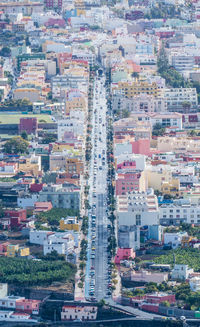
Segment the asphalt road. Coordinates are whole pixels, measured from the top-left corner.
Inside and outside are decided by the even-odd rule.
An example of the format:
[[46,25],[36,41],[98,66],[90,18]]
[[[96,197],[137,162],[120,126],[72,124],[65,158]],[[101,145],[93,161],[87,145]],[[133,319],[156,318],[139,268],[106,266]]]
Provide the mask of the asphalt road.
[[90,188],[89,195],[89,203],[91,207],[89,211],[88,251],[87,258],[85,285],[85,297],[88,298],[95,297],[98,301],[107,296],[107,226],[106,200],[107,196],[107,159],[106,154],[107,150],[106,135],[106,113],[107,109],[105,83],[105,76],[95,78],[94,85],[94,89],[92,125],[93,127],[91,137],[92,149],[92,153],[89,174],[89,184]]

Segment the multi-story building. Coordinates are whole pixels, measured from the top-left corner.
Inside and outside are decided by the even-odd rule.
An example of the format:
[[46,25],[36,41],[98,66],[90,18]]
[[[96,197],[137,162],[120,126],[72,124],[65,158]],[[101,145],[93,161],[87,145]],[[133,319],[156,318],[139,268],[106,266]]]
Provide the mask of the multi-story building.
[[87,306],[89,305],[83,306],[78,306],[74,305],[66,306],[66,305],[62,307],[61,315],[61,319],[62,321],[69,320],[80,320],[84,321],[91,320],[96,320],[97,314],[97,307],[95,306]]
[[12,14],[14,13],[15,15],[19,13],[21,14],[22,13],[25,15],[30,15],[33,13],[39,13],[43,12],[44,6],[45,5],[41,2],[35,2],[19,1],[15,1],[9,2],[11,1],[7,1],[5,2],[1,2],[0,5],[0,10],[4,12],[6,14]]
[[[65,134],[69,133],[70,132],[77,136],[78,135],[83,136],[83,135],[85,132],[85,127],[83,123],[84,121],[84,112],[80,112],[80,114],[79,119],[73,119],[69,117],[58,121],[58,140],[60,141],[64,139]],[[81,118],[82,115],[82,120]]]
[[124,225],[127,226],[131,226],[158,225],[159,223],[159,213],[157,197],[153,194],[153,190],[146,193],[144,192],[138,193],[140,192],[131,192],[130,194],[122,195],[117,196],[117,206],[118,226]]
[[45,0],[44,3],[45,3],[45,7],[48,9],[62,9],[62,0]]
[[117,174],[115,184],[116,182],[116,188],[115,186],[116,191],[116,195],[124,195],[128,193],[128,192],[137,191],[141,192],[146,191],[146,187],[145,178],[144,172],[139,171],[135,170],[131,170],[133,171],[127,171],[123,172],[123,171]]
[[74,185],[68,184],[64,183],[66,184],[60,185],[49,185],[45,187],[44,186],[42,190],[39,194],[39,201],[42,202],[47,202],[45,201],[51,202],[54,208],[60,208],[73,209],[78,211],[80,208],[80,188]]
[[141,94],[145,94],[155,96],[153,97],[158,97],[162,95],[162,91],[158,86],[156,82],[149,83],[147,82],[120,82],[117,84],[112,84],[112,93],[118,95],[124,96],[126,98],[132,99],[132,98]]
[[148,167],[145,172],[146,174],[147,181],[148,187],[153,188],[153,189],[158,191],[163,192],[163,194],[168,194],[175,196],[179,195],[180,187],[180,182],[178,178],[174,178],[171,171],[166,167],[156,168],[158,167]]
[[183,137],[178,138],[176,137],[170,137],[166,136],[164,137],[158,137],[157,142],[157,147],[158,151],[163,152],[171,152],[182,153],[199,152],[200,142],[200,140],[199,139],[195,139]]
[[175,249],[181,246],[182,239],[187,236],[188,236],[187,232],[179,232],[175,233],[164,233],[164,245],[168,245],[172,247],[174,249]]
[[76,174],[81,175],[79,174],[83,173],[84,167],[83,161],[81,157],[79,156],[74,152],[74,155],[70,155],[66,150],[66,152],[56,153],[52,153],[50,156],[50,171],[64,171],[65,173],[72,174]]
[[183,199],[183,202],[177,202],[170,204],[162,204],[159,208],[159,215],[160,223],[163,225],[179,225],[184,222],[190,224],[194,224],[199,225],[200,223],[200,205],[196,204],[191,204],[191,202],[186,200],[184,201]]
[[185,54],[184,53],[181,55],[176,55],[172,56],[171,61],[172,59],[172,65],[176,70],[181,72],[184,71],[193,70],[193,69],[195,65],[195,57],[191,55]]
[[196,88],[172,88],[170,89],[165,89],[164,94],[167,103],[167,107],[169,111],[186,112],[186,113],[197,106],[198,102]]
[[51,80],[51,84],[53,96],[54,98],[58,98],[62,96],[66,97],[66,94],[68,90],[72,88],[76,89],[80,87],[82,87],[83,90],[87,92],[88,84],[88,74],[86,70],[80,67],[78,68],[69,70],[63,75],[58,75],[52,78]]
[[117,112],[124,112],[122,111],[127,110],[130,112],[165,112],[167,109],[167,105],[166,101],[164,97],[156,97],[153,95],[149,95],[141,93],[141,94],[133,96],[135,97],[127,98],[126,96],[118,95],[113,95],[112,98],[112,109]]
[[166,113],[168,112],[162,113],[147,113],[143,112],[141,113],[133,112],[132,114],[131,112],[131,117],[139,122],[148,123],[146,122],[150,122],[152,129],[154,125],[158,124],[162,125],[163,128],[169,127],[173,127],[179,130],[183,129],[182,128],[182,114],[178,113]]

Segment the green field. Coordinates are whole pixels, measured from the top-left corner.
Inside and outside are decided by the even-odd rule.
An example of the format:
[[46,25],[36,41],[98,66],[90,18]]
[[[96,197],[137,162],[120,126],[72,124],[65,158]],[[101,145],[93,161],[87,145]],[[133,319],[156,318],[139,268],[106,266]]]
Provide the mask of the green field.
[[43,122],[40,120],[44,120],[47,123],[53,123],[53,122],[50,115],[42,114],[0,114],[0,124],[19,124],[20,118],[25,118],[34,117],[38,118],[38,123]]

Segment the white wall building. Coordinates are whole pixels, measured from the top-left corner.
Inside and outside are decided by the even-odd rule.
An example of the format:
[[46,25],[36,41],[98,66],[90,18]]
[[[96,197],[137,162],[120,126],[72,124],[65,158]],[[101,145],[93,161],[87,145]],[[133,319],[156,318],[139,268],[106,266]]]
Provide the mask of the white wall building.
[[118,223],[119,229],[121,225],[129,226],[133,226],[158,225],[159,223],[159,212],[157,198],[152,192],[147,193],[143,192],[142,193],[136,192],[129,193],[131,194],[117,196],[117,209]]
[[50,231],[36,230],[32,230],[31,232],[30,230],[29,238],[29,242],[33,244],[44,245],[44,242],[48,240],[48,238],[50,235],[54,235],[54,233]]
[[194,277],[190,279],[189,282],[190,287],[191,291],[195,292],[199,292],[200,290],[200,277]]
[[192,272],[193,274],[193,269],[189,268],[188,265],[180,264],[175,264],[174,269],[172,271],[172,279],[185,281],[189,276]]
[[164,93],[167,104],[168,109],[174,109],[175,111],[179,109],[182,105],[184,102],[189,102],[191,105],[191,107],[194,107],[198,105],[198,102],[196,88],[172,88],[170,89],[165,89]]
[[174,249],[175,249],[181,246],[181,242],[183,238],[183,237],[188,236],[187,232],[180,232],[176,233],[164,233],[164,245],[169,245]]
[[200,205],[190,203],[190,201],[185,201],[185,204],[184,202],[179,204],[180,203],[168,204],[164,204],[159,207],[159,215],[160,223],[163,225],[180,225],[181,222],[185,222],[189,224],[194,224],[199,225],[200,223]]
[[88,320],[96,320],[97,314],[97,310],[98,310],[96,306],[76,306],[70,305],[72,306],[64,306],[62,307],[61,316],[61,320],[83,320],[81,321]]
[[75,119],[70,118],[61,120],[58,121],[58,139],[59,141],[64,139],[64,137],[65,133],[69,133],[70,132],[77,136],[79,136],[77,135],[83,136],[85,132],[84,117],[85,116],[83,110],[80,114],[79,119]]

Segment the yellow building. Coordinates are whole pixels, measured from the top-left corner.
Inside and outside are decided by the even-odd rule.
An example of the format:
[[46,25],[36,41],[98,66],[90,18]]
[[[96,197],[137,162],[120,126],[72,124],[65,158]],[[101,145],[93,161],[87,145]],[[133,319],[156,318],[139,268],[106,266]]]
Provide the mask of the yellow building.
[[17,255],[21,257],[25,257],[30,255],[30,251],[29,247],[20,247],[18,250]]
[[180,183],[179,179],[177,179],[173,178],[171,181],[167,182],[163,182],[161,187],[161,191],[163,195],[171,195],[177,197],[175,196],[179,196],[180,187]]
[[77,221],[77,217],[69,217],[65,219],[63,217],[60,221],[60,230],[70,230],[79,231],[79,225]]
[[62,152],[66,150],[73,150],[74,148],[74,146],[72,145],[70,145],[66,143],[61,143],[55,142],[57,143],[53,143],[52,153],[55,152]]
[[9,244],[7,247],[7,257],[15,257],[18,250],[19,250],[19,246],[18,244],[16,245]]
[[146,174],[148,186],[150,188],[152,188],[161,192],[164,194],[175,196],[179,195],[180,189],[180,182],[178,178],[177,179],[172,177],[172,173],[168,170],[163,170],[157,171],[146,170]]
[[119,94],[124,96],[128,98],[133,98],[133,97],[144,93],[150,95],[157,97],[161,96],[161,91],[158,87],[158,85],[154,82],[150,83],[146,82],[135,81],[137,82],[118,82],[118,84],[114,86],[112,90],[114,94]]

